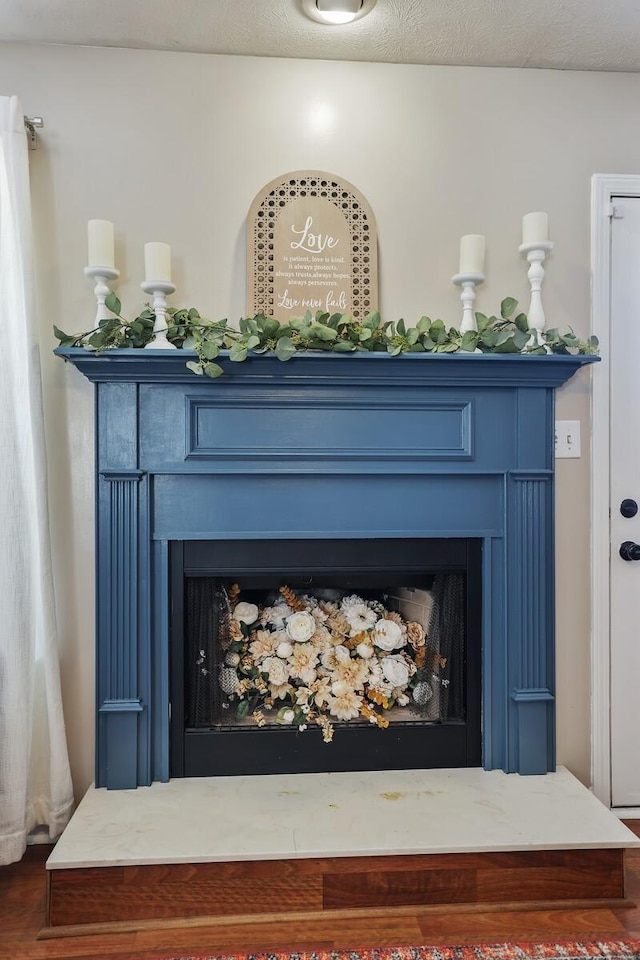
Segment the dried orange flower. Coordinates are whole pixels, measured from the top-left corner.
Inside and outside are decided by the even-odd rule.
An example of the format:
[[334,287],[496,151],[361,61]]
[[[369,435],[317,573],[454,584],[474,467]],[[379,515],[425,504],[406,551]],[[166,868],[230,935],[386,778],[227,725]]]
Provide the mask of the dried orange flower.
[[368,687],[365,692],[368,699],[377,704],[385,709],[389,708],[389,702],[388,698],[378,691]]
[[235,604],[241,592],[240,584],[234,583],[229,587],[228,592],[228,596],[230,604]]
[[366,641],[369,635],[366,631],[362,631],[351,637],[348,638],[343,641],[343,645],[347,647],[348,649],[353,650],[361,643]]
[[266,722],[263,713],[259,710],[255,710],[252,715],[252,719],[253,718],[258,727],[263,727]]
[[427,651],[426,647],[422,647],[417,650],[415,658],[415,663],[418,668],[423,668],[425,665],[427,657]]

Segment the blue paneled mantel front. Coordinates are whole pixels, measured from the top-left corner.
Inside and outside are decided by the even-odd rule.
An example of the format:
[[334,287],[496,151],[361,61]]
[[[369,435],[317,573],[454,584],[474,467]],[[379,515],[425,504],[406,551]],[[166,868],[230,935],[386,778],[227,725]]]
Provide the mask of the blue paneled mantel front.
[[482,540],[482,736],[484,768],[529,774],[542,774],[555,767],[553,507],[554,390],[596,357],[414,354],[300,355],[285,363],[268,356],[255,356],[242,363],[222,362],[226,372],[218,379],[198,378],[188,371],[181,351],[116,350],[97,356],[76,347],[56,350],[96,384],[97,438],[97,785],[125,789],[169,778],[169,544],[176,540],[332,538],[464,537]]

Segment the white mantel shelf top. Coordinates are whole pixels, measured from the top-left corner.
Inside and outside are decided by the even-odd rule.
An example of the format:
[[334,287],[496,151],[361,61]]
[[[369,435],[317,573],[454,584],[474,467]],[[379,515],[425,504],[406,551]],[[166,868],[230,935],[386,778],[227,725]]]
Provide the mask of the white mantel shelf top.
[[175,779],[132,790],[89,789],[47,862],[49,870],[75,868],[152,864],[191,863],[304,858],[639,847],[640,841],[586,788],[563,767],[548,775],[528,777],[476,768],[457,769]]

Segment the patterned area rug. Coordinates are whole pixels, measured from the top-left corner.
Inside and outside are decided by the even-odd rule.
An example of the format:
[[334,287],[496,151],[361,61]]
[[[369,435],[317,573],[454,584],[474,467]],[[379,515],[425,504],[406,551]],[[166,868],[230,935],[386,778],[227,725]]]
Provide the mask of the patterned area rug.
[[463,946],[426,946],[368,949],[353,951],[319,951],[284,953],[267,952],[237,955],[201,955],[157,958],[157,960],[640,960],[640,940],[619,941],[567,942],[474,944]]

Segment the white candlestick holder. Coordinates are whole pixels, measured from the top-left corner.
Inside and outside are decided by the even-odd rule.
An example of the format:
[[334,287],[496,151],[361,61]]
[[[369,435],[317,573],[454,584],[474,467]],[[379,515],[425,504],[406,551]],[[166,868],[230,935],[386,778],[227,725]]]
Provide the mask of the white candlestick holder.
[[519,245],[519,252],[526,257],[529,263],[528,277],[530,285],[531,296],[529,309],[527,314],[529,327],[533,331],[528,346],[541,345],[542,341],[541,335],[545,328],[546,322],[542,301],[542,288],[545,272],[543,264],[547,253],[553,249],[553,241],[537,241],[537,242]]
[[90,265],[84,268],[85,275],[91,278],[95,281],[94,291],[97,303],[97,307],[95,325],[97,327],[101,320],[110,318],[111,313],[106,306],[105,300],[111,291],[110,283],[120,276],[118,269],[95,265]]
[[172,283],[163,281],[144,281],[141,285],[142,290],[153,297],[152,307],[155,314],[154,331],[154,339],[145,344],[145,348],[158,349],[178,349],[175,345],[168,341],[166,334],[168,329],[167,316],[167,296],[175,292],[175,287]]
[[452,282],[462,288],[460,298],[463,305],[463,312],[460,330],[463,334],[470,331],[477,331],[477,325],[475,319],[473,306],[476,298],[475,287],[485,281],[485,273],[477,273],[461,273],[457,274],[452,277]]

